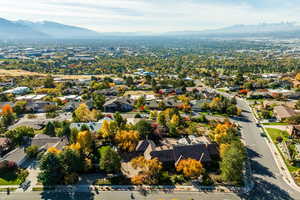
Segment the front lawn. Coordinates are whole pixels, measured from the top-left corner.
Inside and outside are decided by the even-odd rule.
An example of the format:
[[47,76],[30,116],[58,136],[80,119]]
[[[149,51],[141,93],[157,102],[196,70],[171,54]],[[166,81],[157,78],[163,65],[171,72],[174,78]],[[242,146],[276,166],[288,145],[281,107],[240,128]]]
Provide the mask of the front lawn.
[[0,185],[19,185],[23,182],[24,182],[27,176],[28,176],[28,172],[25,170],[15,170],[17,171],[12,171],[5,173],[0,174]]
[[266,128],[266,129],[272,140],[276,145],[277,140],[276,142],[276,138],[280,136],[282,137],[284,141],[288,140],[288,136],[289,136],[288,132],[273,128]]
[[282,150],[281,152],[281,148],[279,148],[278,143],[276,140],[277,137],[280,136],[283,138],[283,141],[288,142],[289,139],[288,138],[289,134],[285,131],[279,130],[280,129],[270,128],[266,128],[266,130],[272,139],[273,142],[278,150],[286,165],[289,171],[292,175],[295,181],[299,186],[300,184],[300,176],[299,171],[300,173],[300,167],[296,166],[293,163],[293,162],[289,160],[284,156]]
[[271,125],[269,126],[275,125],[273,126],[280,125],[290,125],[288,123],[280,122],[270,122],[268,123],[261,123],[264,125]]

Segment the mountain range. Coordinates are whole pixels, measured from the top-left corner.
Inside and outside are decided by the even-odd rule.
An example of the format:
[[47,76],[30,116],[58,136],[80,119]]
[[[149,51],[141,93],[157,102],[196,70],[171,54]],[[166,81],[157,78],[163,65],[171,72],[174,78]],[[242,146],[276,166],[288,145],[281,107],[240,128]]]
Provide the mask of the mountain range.
[[0,39],[4,40],[5,39],[87,39],[96,38],[100,37],[100,34],[94,31],[88,29],[72,26],[62,24],[54,22],[49,21],[37,22],[25,21],[21,20],[17,21],[11,21],[1,18],[0,19]]
[[300,38],[300,25],[293,23],[267,23],[252,25],[236,25],[219,29],[199,31],[191,31],[169,32],[157,34],[149,33],[141,33],[137,32],[127,33],[101,33],[84,28],[62,24],[50,21],[34,22],[21,20],[17,21],[11,21],[1,18],[0,19],[0,40],[24,40],[28,39],[32,40],[41,39],[95,39],[107,36],[161,36],[199,37],[211,37],[209,38],[218,37],[268,37]]

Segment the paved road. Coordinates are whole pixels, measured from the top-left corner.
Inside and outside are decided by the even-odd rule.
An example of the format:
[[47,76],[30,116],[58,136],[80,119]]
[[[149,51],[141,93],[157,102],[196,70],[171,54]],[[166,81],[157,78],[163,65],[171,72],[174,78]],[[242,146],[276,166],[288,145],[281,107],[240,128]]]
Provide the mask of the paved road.
[[[99,194],[89,193],[52,193],[54,192],[48,193],[44,192],[20,193],[15,193],[8,196],[6,195],[0,195],[0,200],[36,200],[40,199],[49,200],[128,200],[132,199],[131,196],[131,192],[125,192],[116,191],[112,192],[100,192]],[[150,195],[145,196],[137,192],[132,192],[134,199],[139,200],[192,200],[190,199],[199,200],[230,200],[237,200],[241,198],[234,194],[214,193],[215,194],[209,193],[175,193],[177,194],[172,193],[168,194],[164,193],[154,193]]]
[[283,200],[296,199],[300,199],[300,193],[291,188],[283,179],[277,166],[270,150],[266,142],[260,134],[262,132],[260,128],[256,127],[255,120],[250,108],[245,101],[237,99],[237,102],[239,107],[243,109],[242,116],[243,114],[243,119],[237,121],[242,127],[242,137],[246,142],[249,156],[251,159],[251,164],[253,176],[255,183],[255,187],[247,197],[244,198],[248,199]]

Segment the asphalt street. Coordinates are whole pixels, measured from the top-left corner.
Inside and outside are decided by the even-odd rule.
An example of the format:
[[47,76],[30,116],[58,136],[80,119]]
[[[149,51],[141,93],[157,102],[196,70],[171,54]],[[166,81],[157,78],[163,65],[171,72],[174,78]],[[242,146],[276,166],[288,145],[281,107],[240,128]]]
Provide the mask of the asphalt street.
[[256,124],[255,119],[253,115],[251,110],[245,101],[238,99],[237,102],[239,107],[243,109],[242,114],[243,118],[239,120],[235,120],[242,126],[242,138],[246,141],[247,145],[248,156],[250,157],[253,178],[255,183],[255,187],[248,196],[243,197],[247,199],[279,200],[300,199],[300,192],[296,191],[292,188],[283,180],[282,176],[265,139],[263,139],[261,135],[262,131]]

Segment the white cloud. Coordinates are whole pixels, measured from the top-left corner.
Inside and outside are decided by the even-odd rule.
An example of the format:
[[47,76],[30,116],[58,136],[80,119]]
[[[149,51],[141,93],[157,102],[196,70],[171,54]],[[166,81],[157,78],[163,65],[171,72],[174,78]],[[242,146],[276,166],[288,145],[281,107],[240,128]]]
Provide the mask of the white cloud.
[[277,9],[273,11],[267,8],[263,9],[257,9],[252,5],[245,3],[228,4],[222,3],[211,3],[207,1],[201,3],[191,0],[180,1],[170,0],[96,0],[8,0],[0,0],[0,17],[16,20],[21,19],[37,21],[38,20],[50,20],[68,24],[81,26],[100,31],[110,32],[111,31],[148,31],[157,32],[185,30],[197,30],[221,27],[236,24],[252,24],[264,22],[300,21],[300,13],[296,6],[292,5],[288,8]]

